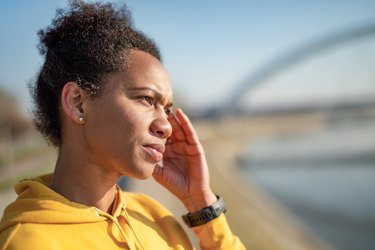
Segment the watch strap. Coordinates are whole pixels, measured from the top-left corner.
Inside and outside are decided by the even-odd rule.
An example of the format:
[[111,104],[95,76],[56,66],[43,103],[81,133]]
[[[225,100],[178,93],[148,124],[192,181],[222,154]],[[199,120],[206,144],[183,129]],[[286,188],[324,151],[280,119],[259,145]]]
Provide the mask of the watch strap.
[[193,213],[189,213],[185,215],[181,216],[186,224],[190,227],[194,227],[202,225],[216,218],[221,214],[226,212],[226,210],[224,202],[222,198],[218,196],[215,197],[217,197],[217,201],[210,206],[207,207],[199,211]]

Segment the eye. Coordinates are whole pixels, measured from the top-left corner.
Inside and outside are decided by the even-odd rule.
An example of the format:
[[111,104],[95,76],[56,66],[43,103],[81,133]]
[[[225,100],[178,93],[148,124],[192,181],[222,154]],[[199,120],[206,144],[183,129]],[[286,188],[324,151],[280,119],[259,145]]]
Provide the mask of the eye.
[[152,97],[148,96],[139,96],[138,99],[146,103],[151,106],[154,104],[153,99]]

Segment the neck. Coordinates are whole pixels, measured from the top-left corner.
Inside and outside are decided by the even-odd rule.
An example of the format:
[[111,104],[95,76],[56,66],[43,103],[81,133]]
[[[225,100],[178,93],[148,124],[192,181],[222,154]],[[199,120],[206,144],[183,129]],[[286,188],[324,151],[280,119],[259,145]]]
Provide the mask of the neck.
[[[67,152],[63,149],[60,149],[59,155],[57,161],[54,174],[49,187],[66,198],[71,201],[89,206],[93,206],[98,208],[103,211],[110,213],[112,208],[112,206],[116,193],[116,182],[118,178],[118,175],[114,174],[110,176],[105,169],[79,156],[74,156],[74,154]],[[81,156],[86,154],[80,154]]]

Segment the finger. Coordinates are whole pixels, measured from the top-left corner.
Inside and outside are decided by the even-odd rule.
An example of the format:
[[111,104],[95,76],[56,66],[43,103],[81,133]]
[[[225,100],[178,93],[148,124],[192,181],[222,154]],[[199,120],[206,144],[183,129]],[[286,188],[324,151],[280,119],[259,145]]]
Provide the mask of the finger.
[[189,119],[183,112],[181,109],[177,109],[176,112],[176,118],[178,119],[181,129],[182,133],[183,131],[184,136],[188,142],[188,143],[193,144],[199,144],[199,140],[195,130],[192,124]]
[[200,144],[192,144],[185,142],[187,141],[182,142],[173,142],[173,144],[167,144],[166,149],[163,154],[163,160],[176,159],[181,157],[184,158],[187,156],[194,156],[201,153],[203,149]]
[[173,114],[169,116],[168,119],[172,127],[172,134],[170,139],[173,141],[184,141],[185,139],[185,135],[181,125],[174,114]]

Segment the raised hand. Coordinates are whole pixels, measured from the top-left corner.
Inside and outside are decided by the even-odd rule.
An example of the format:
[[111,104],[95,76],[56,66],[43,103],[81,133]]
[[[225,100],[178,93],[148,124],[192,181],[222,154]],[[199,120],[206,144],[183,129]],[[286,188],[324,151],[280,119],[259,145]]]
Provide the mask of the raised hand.
[[210,205],[216,201],[216,197],[211,190],[209,183],[209,174],[204,152],[197,135],[188,117],[178,108],[176,113],[169,116],[168,119],[172,126],[173,132],[166,145],[163,161],[163,166],[156,166],[153,176],[157,181],[181,200],[190,212],[194,212]]

